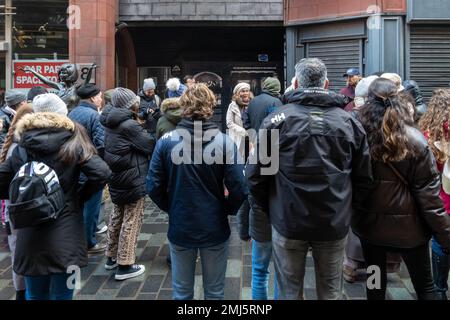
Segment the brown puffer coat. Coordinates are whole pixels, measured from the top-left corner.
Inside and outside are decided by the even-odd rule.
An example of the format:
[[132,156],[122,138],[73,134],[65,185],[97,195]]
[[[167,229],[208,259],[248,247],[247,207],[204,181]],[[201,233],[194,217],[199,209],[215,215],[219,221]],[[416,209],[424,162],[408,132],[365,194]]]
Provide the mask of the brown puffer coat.
[[421,132],[411,127],[407,127],[407,133],[418,153],[417,157],[413,159],[408,159],[392,164],[407,182],[408,184],[403,183],[400,179],[388,165],[377,161],[373,161],[373,169],[374,183],[372,191],[360,207],[355,207],[352,225],[354,233],[363,240],[372,244],[400,248],[415,248],[428,242],[433,234],[444,248],[450,248],[450,219],[445,210],[439,196],[440,188],[440,175],[436,166],[433,154]]

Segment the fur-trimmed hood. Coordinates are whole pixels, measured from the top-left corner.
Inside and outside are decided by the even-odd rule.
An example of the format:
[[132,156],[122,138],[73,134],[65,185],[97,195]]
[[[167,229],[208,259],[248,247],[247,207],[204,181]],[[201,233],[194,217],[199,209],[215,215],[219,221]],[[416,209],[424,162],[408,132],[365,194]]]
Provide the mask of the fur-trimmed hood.
[[161,105],[161,110],[164,114],[167,110],[173,110],[178,109],[180,108],[179,99],[180,98],[168,98],[164,100],[163,101]]
[[37,153],[45,153],[43,154],[57,152],[66,141],[71,138],[75,129],[75,125],[68,117],[55,113],[35,113],[31,114],[27,114],[17,123],[15,131],[15,138],[19,141],[19,145],[32,152]]

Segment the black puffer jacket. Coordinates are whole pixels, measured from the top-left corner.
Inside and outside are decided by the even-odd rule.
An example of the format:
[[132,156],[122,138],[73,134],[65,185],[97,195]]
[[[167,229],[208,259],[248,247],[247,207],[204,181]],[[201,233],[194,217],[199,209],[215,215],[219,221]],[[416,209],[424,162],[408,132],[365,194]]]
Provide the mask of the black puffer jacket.
[[353,231],[362,239],[372,244],[400,248],[413,248],[427,243],[430,239],[432,234],[436,235],[437,240],[443,247],[450,248],[450,219],[445,210],[439,196],[440,188],[440,176],[432,153],[423,135],[416,129],[408,127],[407,132],[409,139],[417,150],[419,157],[391,164],[408,183],[408,187],[400,179],[388,165],[377,161],[373,161],[373,169],[374,181],[373,188],[361,205],[356,207],[352,225]]
[[[83,213],[80,203],[90,198],[93,193],[102,189],[110,176],[111,172],[106,164],[100,157],[96,155],[86,162],[78,165],[68,166],[59,161],[58,153],[62,145],[73,136],[73,123],[66,117],[52,113],[38,113],[26,116],[18,122],[16,133],[21,136],[19,147],[15,148],[10,158],[0,166],[0,198],[5,199],[9,198],[8,192],[9,184],[25,161],[19,156],[18,148],[26,149],[29,162],[34,160],[43,162],[53,169],[57,174],[65,195],[66,205],[64,211],[56,220],[33,227],[18,230],[14,264],[14,271],[20,275],[29,276],[41,276],[53,274],[66,273],[69,266],[83,267],[87,265],[87,247],[83,221]],[[83,187],[81,193],[76,192],[80,171],[86,176],[87,180]]]
[[[342,109],[348,102],[344,96],[321,89],[300,89],[288,93],[285,98],[290,104],[279,108],[262,122],[261,129],[277,130],[272,133],[279,132],[279,158],[273,153],[274,158],[270,165],[262,165],[266,159],[260,159],[254,165],[256,153],[251,155],[246,171],[251,193],[255,201],[265,212],[269,212],[272,225],[285,238],[309,241],[331,241],[343,239],[348,233],[352,211],[352,203],[359,199],[352,197],[353,189],[366,188],[372,181],[369,151],[365,132],[360,123]],[[272,164],[275,170],[278,161],[279,171],[261,172]],[[261,138],[257,146],[261,151]]]
[[103,111],[100,121],[105,128],[105,159],[112,171],[111,181],[109,185],[112,202],[118,205],[129,204],[137,201],[146,195],[145,181],[148,170],[149,162],[155,146],[155,140],[138,122],[134,120],[132,112],[128,109],[109,106]]

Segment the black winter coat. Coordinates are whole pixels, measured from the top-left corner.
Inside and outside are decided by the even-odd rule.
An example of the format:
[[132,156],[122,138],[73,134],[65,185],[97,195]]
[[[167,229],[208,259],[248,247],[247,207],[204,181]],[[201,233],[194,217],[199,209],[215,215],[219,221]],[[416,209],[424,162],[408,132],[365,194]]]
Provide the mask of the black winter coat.
[[421,132],[411,127],[407,127],[407,134],[410,142],[412,142],[418,154],[417,158],[405,160],[392,164],[397,171],[408,182],[406,186],[389,166],[381,162],[373,161],[373,168],[374,182],[373,187],[364,200],[356,207],[352,225],[353,232],[367,242],[377,245],[399,248],[414,248],[427,243],[433,234],[444,248],[450,248],[450,218],[447,214],[440,197],[440,175],[437,169],[433,154]]
[[[141,90],[138,95],[140,98],[140,102],[139,111],[138,115],[141,120],[145,120],[145,127],[149,133],[155,134],[156,132],[157,123],[159,119],[162,115],[160,108],[160,102],[161,104],[160,98],[156,95],[150,98]],[[150,112],[150,109],[153,110],[153,113]]]
[[[290,104],[279,108],[264,120],[261,129],[269,129],[271,134],[279,133],[279,141],[274,147],[279,149],[279,157],[275,154],[272,162],[266,166],[262,164],[267,159],[255,159],[258,153],[253,153],[250,157],[246,170],[250,191],[255,201],[265,212],[269,212],[272,225],[280,234],[287,238],[308,241],[333,241],[342,239],[348,234],[352,212],[352,201],[357,202],[357,198],[352,197],[354,189],[367,189],[367,185],[372,182],[369,151],[365,132],[361,124],[342,108],[349,102],[344,96],[321,89],[300,89],[288,93],[285,98]],[[274,169],[268,172],[260,171],[270,166]],[[261,136],[257,145],[257,150],[261,150]]]
[[146,195],[145,183],[150,159],[155,146],[155,140],[137,121],[133,119],[133,114],[129,109],[107,106],[103,112],[100,120],[105,128],[105,159],[112,171],[111,181],[109,187],[111,198],[113,203],[119,205],[129,204],[137,201]]
[[253,129],[258,131],[263,121],[270,113],[275,111],[277,108],[282,106],[283,104],[280,99],[280,98],[272,96],[268,91],[262,91],[262,93],[254,98],[253,98],[245,112],[244,117],[244,125],[245,129]]
[[[14,272],[24,276],[41,276],[53,274],[66,273],[68,266],[74,266],[83,267],[87,265],[87,247],[83,221],[83,212],[80,204],[89,198],[93,193],[102,189],[106,183],[111,173],[107,165],[97,154],[85,163],[70,166],[64,164],[59,160],[58,153],[62,145],[73,136],[73,123],[66,117],[52,113],[37,113],[23,118],[17,125],[16,133],[20,134],[21,138],[18,146],[6,162],[0,165],[0,198],[9,199],[8,189],[10,183],[20,168],[26,162],[20,157],[18,148],[23,148],[27,151],[28,161],[36,160],[43,162],[53,169],[57,174],[65,195],[66,203],[65,209],[57,219],[31,228],[18,229],[14,263]],[[87,180],[80,194],[76,193],[80,172],[86,176]]]

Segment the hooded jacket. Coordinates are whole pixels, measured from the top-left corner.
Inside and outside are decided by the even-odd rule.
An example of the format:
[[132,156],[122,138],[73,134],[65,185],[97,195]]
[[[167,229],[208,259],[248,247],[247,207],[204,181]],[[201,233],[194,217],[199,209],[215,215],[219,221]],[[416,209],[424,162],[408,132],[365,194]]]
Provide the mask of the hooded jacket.
[[245,129],[253,129],[258,131],[263,120],[272,112],[283,105],[279,97],[273,95],[268,91],[263,90],[261,94],[255,97],[250,103],[244,114],[244,125]]
[[[227,136],[220,132],[216,125],[208,121],[202,122],[198,121],[195,125],[202,123],[202,129],[195,132],[194,137],[194,121],[184,118],[178,125],[176,129],[165,135],[158,141],[147,178],[147,191],[150,197],[160,209],[169,213],[169,225],[168,238],[170,242],[182,247],[195,248],[210,247],[224,242],[230,237],[230,229],[228,221],[228,215],[235,215],[247,195],[247,191],[242,164],[237,163],[238,154],[235,145]],[[191,162],[173,158],[172,153],[178,155],[189,156],[189,146],[191,150]],[[206,162],[201,155],[214,153],[216,161]],[[227,199],[224,194],[224,184],[230,193]],[[207,130],[210,135],[208,138],[204,135]],[[198,165],[196,159],[199,155]]]
[[81,101],[79,105],[70,112],[68,116],[72,121],[75,121],[82,125],[86,130],[92,142],[96,148],[100,156],[103,157],[104,155],[104,128],[100,121],[100,115],[98,111],[96,106],[86,101]]
[[182,111],[181,107],[177,104],[165,103],[169,99],[166,99],[161,107],[161,110],[163,114],[161,118],[158,121],[156,129],[156,138],[158,139],[166,133],[171,131],[175,129],[177,125],[181,120],[182,116]]
[[14,117],[14,114],[4,107],[1,107],[0,110],[0,150],[2,147],[5,139],[9,129]]
[[439,196],[441,191],[440,184],[440,176],[431,150],[421,132],[411,127],[407,127],[407,136],[419,156],[394,163],[391,163],[401,176],[407,181],[408,185],[404,184],[388,165],[378,161],[373,161],[373,169],[374,183],[370,193],[366,194],[365,199],[356,207],[352,227],[355,234],[365,241],[376,245],[400,248],[414,248],[427,243],[433,234],[441,245],[446,248],[450,248],[450,219]]
[[149,160],[152,154],[155,144],[155,140],[135,119],[134,121],[132,112],[128,109],[109,106],[103,111],[100,120],[105,128],[105,159],[112,171],[111,181],[109,187],[112,202],[117,205],[123,205],[133,203],[145,196],[145,177],[148,171]]
[[406,80],[403,84],[405,88],[405,92],[410,94],[412,98],[413,98],[415,102],[416,116],[416,120],[423,116],[426,112],[427,110],[427,106],[425,103],[421,92],[419,86],[416,81],[412,80]]
[[[273,148],[279,148],[279,157],[274,154],[275,159],[271,164],[263,165],[265,159],[258,157],[256,152],[251,155],[246,170],[250,190],[255,202],[265,212],[269,212],[272,225],[278,233],[289,239],[309,241],[333,241],[342,239],[348,234],[352,212],[352,201],[357,202],[359,198],[353,197],[353,189],[365,190],[372,180],[369,151],[365,132],[360,123],[342,109],[349,100],[343,96],[324,89],[299,89],[288,93],[284,98],[289,104],[281,107],[262,122],[261,129],[268,129],[271,135],[279,133],[279,140]],[[278,171],[263,173],[260,169],[279,164]],[[264,136],[260,136],[256,149],[260,151]],[[269,151],[273,147],[269,144]]]
[[[83,221],[83,214],[80,203],[88,199],[94,193],[103,188],[111,173],[107,165],[99,156],[95,155],[83,164],[67,165],[61,162],[58,155],[61,146],[73,136],[74,124],[67,117],[52,113],[37,113],[24,116],[18,123],[15,134],[19,138],[20,142],[6,162],[0,165],[0,198],[9,199],[8,189],[10,183],[20,168],[25,162],[20,155],[18,148],[24,148],[27,153],[27,162],[32,161],[44,162],[56,172],[65,195],[66,205],[63,212],[56,220],[28,228],[18,229],[14,263],[14,271],[18,274],[25,276],[41,276],[55,274],[66,273],[68,266],[74,266],[83,267],[87,265],[87,247]],[[86,176],[87,180],[80,193],[76,192],[80,171]]]

